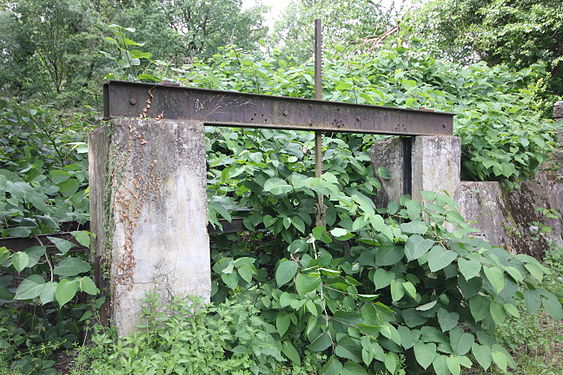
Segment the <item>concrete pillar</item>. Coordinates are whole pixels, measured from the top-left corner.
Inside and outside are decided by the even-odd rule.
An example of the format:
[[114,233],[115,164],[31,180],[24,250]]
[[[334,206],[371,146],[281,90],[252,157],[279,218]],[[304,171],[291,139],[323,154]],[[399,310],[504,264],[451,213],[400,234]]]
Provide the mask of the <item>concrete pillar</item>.
[[147,292],[156,291],[165,303],[175,296],[195,295],[208,299],[211,292],[210,253],[207,223],[206,173],[204,127],[202,123],[191,121],[118,119],[92,133],[89,139],[91,231],[95,233],[94,250],[99,270],[107,283],[103,286],[109,301],[106,310],[121,336],[133,332],[140,319],[142,302]]
[[[410,186],[405,186],[405,173],[406,171],[404,167],[405,157],[405,148],[400,137],[393,137],[378,140],[374,143],[370,151],[373,166],[376,171],[380,168],[385,168],[389,173],[389,178],[385,179],[378,176],[381,186],[375,198],[376,207],[385,207],[390,201],[394,201],[398,202],[401,196],[410,190]],[[410,142],[410,137],[406,140]]]
[[[371,152],[372,164],[376,170],[380,167],[387,168],[390,178],[386,180],[379,178],[382,186],[375,199],[378,206],[385,206],[390,201],[399,201],[400,196],[406,193],[410,193],[414,199],[421,200],[420,191],[446,192],[453,197],[460,183],[461,155],[461,143],[459,137],[451,136],[417,136],[403,141],[398,137],[388,138],[376,141],[372,147]],[[405,154],[410,152],[410,156]]]
[[451,197],[453,197],[460,183],[461,159],[461,142],[459,137],[453,136],[418,136],[414,139],[412,151],[412,197],[417,200],[421,200],[420,191],[431,191],[441,193],[447,192]]

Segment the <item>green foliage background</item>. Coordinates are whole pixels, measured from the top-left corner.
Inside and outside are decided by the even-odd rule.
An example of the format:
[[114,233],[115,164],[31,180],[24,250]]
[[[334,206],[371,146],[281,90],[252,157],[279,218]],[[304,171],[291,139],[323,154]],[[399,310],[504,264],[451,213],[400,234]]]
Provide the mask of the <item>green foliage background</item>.
[[[500,180],[511,185],[523,178],[532,177],[554,148],[556,124],[545,118],[546,104],[554,98],[559,60],[549,37],[558,33],[553,2],[531,2],[511,8],[503,1],[430,2],[423,11],[401,23],[393,20],[393,8],[382,15],[380,6],[367,1],[296,1],[276,26],[273,40],[263,42],[262,7],[242,11],[240,1],[141,1],[24,0],[0,2],[0,200],[0,236],[25,237],[62,230],[71,232],[74,241],[54,240],[55,249],[40,245],[20,252],[0,247],[0,372],[55,373],[55,354],[86,341],[103,298],[86,299],[99,293],[93,284],[88,254],[74,251],[77,244],[88,247],[90,239],[82,226],[88,219],[88,189],[85,135],[99,124],[100,81],[111,78],[157,82],[168,79],[188,86],[312,98],[313,76],[309,33],[302,31],[318,13],[323,15],[329,31],[324,62],[324,98],[329,100],[456,113],[455,131],[462,139],[462,178],[480,180]],[[160,314],[156,295],[147,300],[146,325],[134,338],[117,339],[111,332],[96,330],[90,346],[81,346],[75,373],[129,373],[143,371],[211,371],[237,373],[321,374],[408,373],[431,371],[440,374],[458,374],[468,366],[503,372],[516,365],[510,354],[523,348],[550,353],[546,338],[530,339],[545,325],[546,312],[561,320],[560,255],[555,249],[546,253],[550,270],[524,254],[515,256],[464,234],[470,230],[448,197],[425,193],[426,205],[408,200],[376,208],[371,200],[387,173],[372,168],[368,150],[378,136],[327,134],[323,142],[326,173],[320,178],[313,177],[313,135],[307,132],[207,128],[209,223],[241,215],[248,232],[213,238],[213,304],[192,312],[181,300],[167,307],[178,313],[172,317]],[[325,194],[327,207],[326,227],[314,226],[315,194]],[[367,42],[399,23],[401,29],[374,48]],[[424,34],[419,27],[437,14],[436,23]],[[511,335],[511,324],[518,324],[526,334]],[[471,26],[451,22],[470,15]],[[493,34],[492,25],[503,25],[502,35]],[[461,55],[481,58],[459,60]],[[557,336],[557,327],[547,333]]]

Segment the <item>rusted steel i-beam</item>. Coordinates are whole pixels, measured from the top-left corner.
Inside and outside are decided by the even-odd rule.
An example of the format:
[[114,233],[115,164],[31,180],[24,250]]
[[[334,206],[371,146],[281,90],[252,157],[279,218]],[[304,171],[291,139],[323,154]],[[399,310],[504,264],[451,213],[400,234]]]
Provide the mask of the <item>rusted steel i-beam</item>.
[[[139,118],[144,112],[147,118],[186,119],[200,121],[209,126],[225,126],[336,132],[346,132],[401,135],[452,135],[453,125],[453,114],[440,112],[414,110],[286,97],[263,95],[144,83],[136,83],[121,81],[110,81],[104,85],[104,115],[106,119],[117,118]],[[146,101],[151,98],[150,107],[145,113]]]

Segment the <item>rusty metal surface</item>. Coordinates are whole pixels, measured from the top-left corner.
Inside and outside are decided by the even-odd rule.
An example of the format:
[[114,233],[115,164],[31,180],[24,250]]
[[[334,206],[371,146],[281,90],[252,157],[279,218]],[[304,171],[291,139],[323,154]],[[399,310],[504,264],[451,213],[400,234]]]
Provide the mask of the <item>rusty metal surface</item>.
[[45,246],[48,252],[57,251],[55,245],[46,237],[54,237],[60,239],[64,239],[71,242],[76,246],[69,251],[82,251],[87,249],[78,243],[74,238],[70,232],[59,232],[61,233],[45,234],[41,234],[34,237],[28,237],[24,238],[18,237],[12,237],[0,238],[0,247],[4,246],[13,251],[22,251],[34,246]]
[[[88,249],[79,244],[74,238],[70,232],[59,232],[61,233],[41,234],[34,237],[27,237],[23,238],[19,237],[12,237],[0,238],[0,247],[4,246],[13,251],[23,251],[33,246],[38,246],[42,245],[46,247],[48,252],[57,252],[56,247],[47,237],[53,237],[67,240],[75,244],[75,247],[69,251],[86,251]],[[231,222],[224,220],[219,221],[223,229],[215,228],[212,225],[208,225],[208,231],[209,235],[214,235],[243,232],[247,230],[244,226],[242,218],[233,218]]]
[[453,130],[453,114],[439,112],[423,111],[315,100],[202,89],[144,83],[136,83],[120,81],[109,81],[104,87],[104,115],[106,119],[125,117],[132,118],[139,118],[145,108],[147,99],[151,98],[151,104],[146,114],[148,118],[187,119],[201,121],[206,125],[323,131],[407,135],[450,135]]

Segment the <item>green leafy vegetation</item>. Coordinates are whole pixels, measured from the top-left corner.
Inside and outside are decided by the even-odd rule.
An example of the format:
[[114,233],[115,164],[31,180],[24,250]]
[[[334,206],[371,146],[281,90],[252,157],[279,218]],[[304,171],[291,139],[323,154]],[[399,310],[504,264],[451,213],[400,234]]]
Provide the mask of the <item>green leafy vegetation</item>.
[[233,301],[214,306],[205,306],[196,301],[175,301],[166,307],[167,313],[163,313],[157,295],[151,295],[147,300],[143,316],[145,322],[139,332],[130,337],[119,339],[111,332],[100,332],[93,336],[93,345],[82,349],[72,374],[112,374],[157,373],[163,369],[170,373],[249,374],[316,374],[315,365],[323,358],[321,354],[309,353],[302,365],[291,367],[286,365],[282,352],[287,351],[274,340],[275,327],[263,321],[252,304]]
[[[212,237],[213,285],[211,305],[192,300],[160,306],[156,295],[148,296],[143,325],[137,334],[123,339],[97,325],[97,312],[103,301],[93,281],[89,229],[86,133],[99,126],[100,81],[105,78],[150,81],[172,80],[188,86],[299,97],[313,97],[313,66],[310,57],[312,19],[321,14],[325,22],[324,99],[336,101],[455,112],[455,131],[462,141],[462,178],[473,180],[499,180],[511,184],[533,176],[555,147],[556,124],[544,118],[546,104],[552,105],[561,60],[554,53],[552,37],[559,34],[555,3],[530,1],[508,6],[506,1],[429,2],[418,15],[395,22],[392,12],[370,1],[296,1],[276,25],[273,40],[264,41],[263,6],[243,10],[240,1],[69,1],[0,1],[0,236],[23,238],[69,231],[66,239],[57,236],[39,237],[35,246],[17,250],[0,247],[0,373],[12,375],[69,372],[77,374],[138,373],[333,374],[489,373],[560,374],[560,348],[552,344],[561,338],[561,249],[549,249],[543,264],[523,254],[514,255],[465,234],[472,231],[459,215],[451,198],[426,192],[423,203],[404,198],[379,208],[371,200],[388,174],[383,168],[374,172],[368,151],[377,136],[325,134],[323,145],[325,172],[320,178],[314,177],[314,135],[308,132],[206,128],[209,211],[209,223],[219,227],[221,219],[243,218],[244,232]],[[316,194],[325,196],[327,226],[315,226]],[[401,29],[380,40],[376,37],[398,24]],[[65,356],[74,362],[72,370],[60,366]],[[419,27],[436,14],[435,21],[423,30]],[[543,214],[558,217],[551,209]]]
[[440,53],[444,53],[453,60],[467,62],[484,61],[490,65],[502,64],[515,69],[523,69],[535,64],[543,64],[546,68],[544,75],[546,90],[543,96],[548,99],[545,105],[549,111],[555,95],[562,96],[563,83],[561,79],[563,71],[560,42],[563,37],[561,2],[556,0],[529,0],[517,1],[495,0],[440,0],[424,2],[410,12],[409,25],[416,29],[414,34],[426,39],[431,39],[433,48]]

